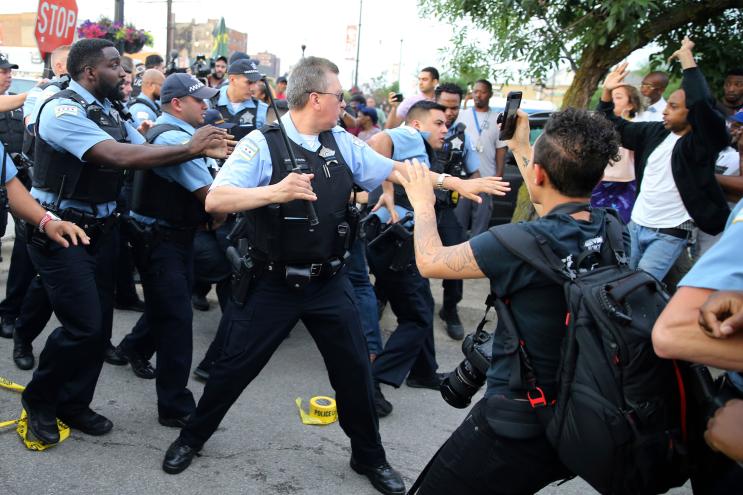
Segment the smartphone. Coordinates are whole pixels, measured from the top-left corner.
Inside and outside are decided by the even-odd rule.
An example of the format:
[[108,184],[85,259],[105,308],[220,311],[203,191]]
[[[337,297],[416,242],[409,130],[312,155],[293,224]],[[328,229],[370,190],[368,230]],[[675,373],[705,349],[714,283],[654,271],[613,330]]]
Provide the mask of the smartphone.
[[512,138],[515,131],[517,119],[517,111],[520,106],[522,98],[522,91],[514,91],[508,93],[504,112],[499,115],[497,121],[500,125],[500,140],[508,140]]
[[402,102],[403,100],[403,95],[400,93],[398,93],[394,95],[393,100],[397,102]]

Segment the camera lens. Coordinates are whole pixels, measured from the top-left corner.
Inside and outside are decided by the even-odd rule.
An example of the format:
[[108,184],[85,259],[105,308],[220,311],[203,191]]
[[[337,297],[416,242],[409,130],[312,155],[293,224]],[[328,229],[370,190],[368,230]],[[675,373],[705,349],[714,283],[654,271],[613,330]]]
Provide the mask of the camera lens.
[[469,360],[465,359],[458,367],[443,380],[440,389],[442,396],[446,402],[453,407],[462,409],[467,407],[471,402],[472,397],[482,386],[485,382],[486,376],[475,368]]

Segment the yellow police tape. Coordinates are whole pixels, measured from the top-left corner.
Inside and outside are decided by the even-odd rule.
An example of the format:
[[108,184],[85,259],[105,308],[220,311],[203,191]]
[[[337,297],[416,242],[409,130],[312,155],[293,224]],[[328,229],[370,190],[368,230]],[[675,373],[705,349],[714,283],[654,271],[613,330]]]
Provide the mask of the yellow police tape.
[[[45,444],[39,441],[29,439],[27,424],[27,412],[22,408],[20,419],[0,422],[0,428],[4,428],[13,425],[17,425],[16,430],[26,446],[29,450],[40,451],[45,450],[54,445]],[[21,392],[25,389],[25,387],[10,381],[0,376],[0,387],[6,388],[14,391]],[[69,437],[70,433],[69,427],[57,419],[57,426],[59,430],[60,438],[60,443]]]
[[309,402],[309,412],[305,412],[302,407],[302,399],[297,397],[296,401],[302,423],[308,425],[325,425],[334,423],[337,419],[336,401],[332,398],[324,396],[317,396],[311,398]]

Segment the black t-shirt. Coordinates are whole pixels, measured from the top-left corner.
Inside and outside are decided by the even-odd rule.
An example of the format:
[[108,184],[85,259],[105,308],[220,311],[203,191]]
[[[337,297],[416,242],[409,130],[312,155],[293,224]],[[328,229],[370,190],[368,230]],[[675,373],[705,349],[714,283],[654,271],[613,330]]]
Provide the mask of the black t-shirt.
[[[492,232],[500,227],[494,227],[470,240],[477,264],[491,282],[491,290],[500,297],[509,299],[513,317],[535,370],[538,385],[542,388],[548,398],[554,397],[561,342],[564,335],[567,312],[563,288],[548,279],[532,267],[513,255],[500,243]],[[597,208],[592,210],[590,221],[577,220],[567,214],[550,214],[532,222],[519,224],[524,228],[544,236],[555,253],[568,264],[590,245],[598,249],[603,242],[601,230],[604,222],[605,210]],[[487,388],[485,396],[502,395],[509,397],[519,396],[519,392],[513,391],[509,386],[509,382],[512,359],[505,356],[503,342],[503,329],[499,321],[493,340],[493,361],[487,375]],[[626,235],[625,242],[627,249],[628,239]]]

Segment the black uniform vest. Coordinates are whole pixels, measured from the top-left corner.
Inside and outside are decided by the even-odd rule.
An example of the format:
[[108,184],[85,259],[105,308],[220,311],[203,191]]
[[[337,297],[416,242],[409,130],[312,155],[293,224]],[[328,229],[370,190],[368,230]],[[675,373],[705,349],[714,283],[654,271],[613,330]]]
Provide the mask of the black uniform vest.
[[[434,152],[436,159],[434,164],[432,163],[431,170],[438,173],[445,173],[461,179],[466,179],[467,173],[464,161],[465,145],[465,125],[460,123],[455,126],[454,131],[451,135],[445,138],[442,148]],[[457,202],[453,198],[451,191],[441,190],[435,190],[437,201],[436,206],[440,208],[452,208],[456,206]]]
[[256,129],[256,123],[259,100],[252,98],[255,107],[251,108],[245,108],[235,114],[231,114],[228,106],[224,105],[218,105],[219,93],[210,100],[213,108],[217,109],[221,114],[225,122],[236,124],[229,132],[237,142],[252,131]]
[[7,112],[0,113],[0,140],[8,153],[21,153],[23,146],[24,127],[23,118],[23,111],[21,107]]
[[[57,151],[38,134],[35,140],[35,161],[33,181],[33,187],[59,195],[61,199],[71,199],[95,204],[116,201],[122,184],[124,173],[123,169],[116,169],[90,162],[84,162],[66,151]],[[118,142],[129,142],[126,128],[117,113],[113,117],[104,113],[102,108],[97,103],[89,104],[79,95],[68,88],[54,95],[44,102],[38,116],[36,128],[40,129],[43,107],[51,101],[63,98],[72,100],[83,106],[89,119]]]
[[159,117],[162,113],[161,107],[155,103],[145,98],[141,97],[137,97],[132,100],[126,105],[129,110],[135,104],[140,103],[146,106],[150,109]]
[[[25,126],[23,130],[23,152],[29,159],[33,160],[35,144],[35,122],[31,129]],[[56,80],[45,83],[39,86],[39,88],[42,92],[50,86],[55,86],[62,90],[67,89],[70,79],[68,75],[64,75]]]
[[[206,222],[208,217],[201,202],[197,199],[195,195],[177,183],[166,179],[149,169],[147,170],[137,170],[134,174],[132,201],[132,211],[142,215],[163,220],[176,227],[189,228],[195,227]],[[177,126],[168,124],[160,124],[152,127],[147,133],[146,138],[149,143],[153,143],[162,133],[173,130],[184,130]]]
[[[248,221],[247,238],[256,257],[280,263],[295,264],[322,263],[335,258],[343,258],[355,237],[358,218],[353,215],[354,207],[349,204],[353,187],[353,178],[349,167],[341,154],[331,130],[319,134],[321,148],[316,152],[311,152],[289,140],[300,168],[314,175],[312,186],[318,198],[313,204],[319,223],[310,230],[305,203],[297,200],[282,204],[271,204],[246,213]],[[291,172],[291,162],[278,126],[271,125],[260,129],[266,138],[272,161],[272,175],[270,184],[277,184]]]

